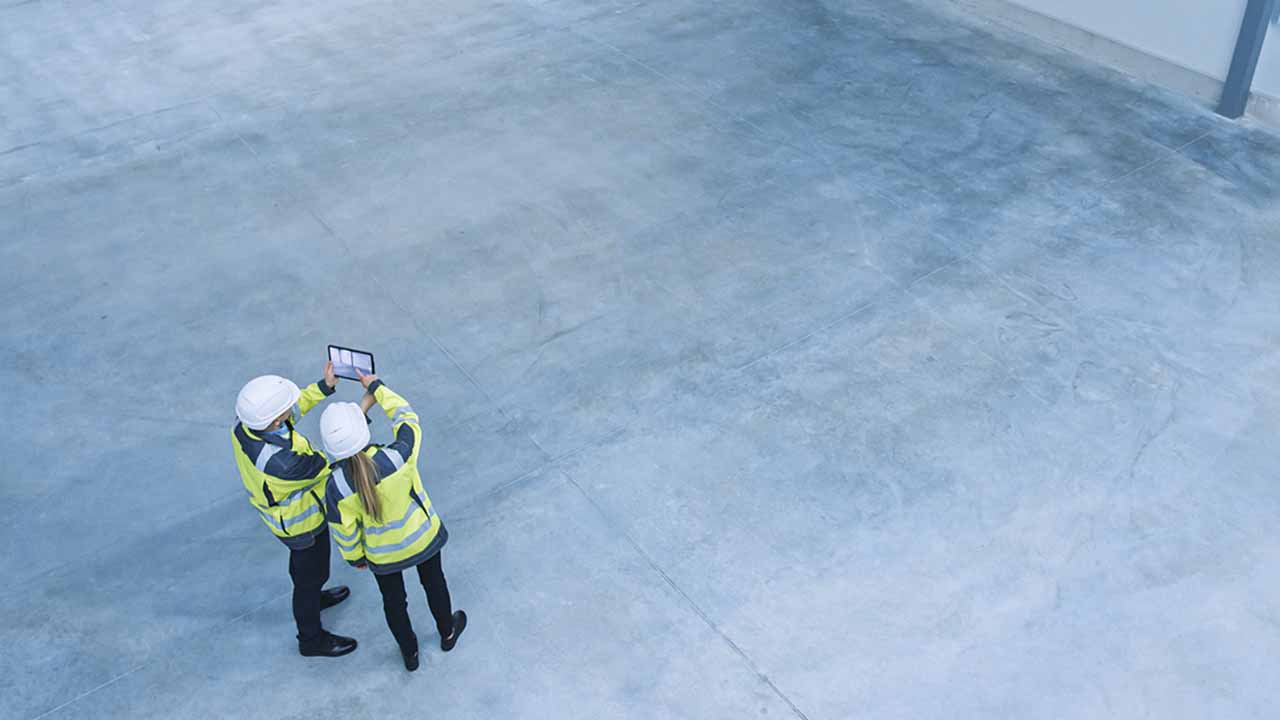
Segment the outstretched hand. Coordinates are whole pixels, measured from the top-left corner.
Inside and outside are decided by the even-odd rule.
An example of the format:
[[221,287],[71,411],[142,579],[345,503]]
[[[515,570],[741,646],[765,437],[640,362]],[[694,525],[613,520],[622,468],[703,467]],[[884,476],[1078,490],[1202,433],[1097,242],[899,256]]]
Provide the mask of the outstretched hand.
[[330,361],[325,364],[324,369],[324,382],[331,388],[335,388],[338,382],[338,379],[334,371],[333,363]]
[[380,378],[375,374],[365,374],[357,368],[356,371],[361,383],[366,390],[375,382]]

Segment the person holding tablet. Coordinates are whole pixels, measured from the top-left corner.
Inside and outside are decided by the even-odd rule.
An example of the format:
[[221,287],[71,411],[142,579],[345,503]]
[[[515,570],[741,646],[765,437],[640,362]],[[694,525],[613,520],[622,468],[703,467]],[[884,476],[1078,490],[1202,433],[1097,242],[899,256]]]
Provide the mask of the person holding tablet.
[[289,571],[293,586],[292,604],[300,655],[335,657],[352,652],[358,646],[354,639],[329,633],[321,625],[320,611],[344,601],[350,594],[346,586],[322,590],[329,577],[330,544],[322,500],[330,469],[323,454],[315,451],[305,437],[293,427],[295,422],[334,392],[337,381],[331,361],[325,365],[323,380],[302,389],[288,379],[274,375],[258,376],[243,387],[236,400],[237,421],[231,434],[234,457],[251,502],[265,524],[290,551]]
[[329,360],[333,364],[335,374],[340,377],[358,381],[361,375],[375,374],[376,370],[373,353],[331,344],[328,347]]
[[[385,385],[377,376],[357,371],[367,391],[361,403],[336,403],[326,408],[321,419],[322,443],[333,462],[326,493],[327,517],[340,552],[353,567],[371,569],[381,593],[386,622],[401,651],[406,669],[413,672],[419,665],[419,646],[408,615],[403,571],[414,567],[424,589],[445,653],[451,650],[468,623],[463,611],[453,612],[440,555],[449,535],[423,487],[417,465],[421,446],[419,417],[405,400]],[[371,445],[367,411],[377,402],[391,421],[394,441],[387,445]]]

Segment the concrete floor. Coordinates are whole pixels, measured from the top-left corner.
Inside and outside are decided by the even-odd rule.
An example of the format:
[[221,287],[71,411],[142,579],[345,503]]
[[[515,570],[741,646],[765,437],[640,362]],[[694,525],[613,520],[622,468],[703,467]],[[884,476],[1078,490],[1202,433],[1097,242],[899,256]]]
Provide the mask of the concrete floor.
[[[0,7],[0,303],[3,387],[0,715],[6,718],[1090,718],[1264,718],[1280,704],[1280,485],[1280,137],[974,20],[902,1],[464,0],[39,0]],[[362,641],[357,654],[335,661],[296,656],[284,552],[249,509],[231,460],[228,433],[238,386],[262,371],[316,379],[329,341],[374,350],[382,374],[426,419],[426,484],[452,531],[445,570],[472,624],[455,654],[439,653],[420,594],[412,610],[428,651],[417,675],[402,670],[371,578],[334,561],[334,575],[355,593],[325,623]]]

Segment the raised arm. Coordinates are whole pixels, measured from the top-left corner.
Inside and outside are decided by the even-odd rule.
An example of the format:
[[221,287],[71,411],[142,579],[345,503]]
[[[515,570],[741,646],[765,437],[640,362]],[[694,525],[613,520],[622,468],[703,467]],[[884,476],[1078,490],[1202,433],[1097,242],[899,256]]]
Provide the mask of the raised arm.
[[374,375],[362,376],[362,383],[367,382],[366,386],[370,395],[374,398],[392,422],[392,429],[396,439],[384,449],[394,450],[408,463],[416,462],[416,458],[421,442],[421,430],[419,416],[404,398],[393,391]]
[[323,378],[319,381],[308,386],[302,390],[298,403],[299,415],[305,415],[327,397],[333,394],[336,388],[337,380],[331,361],[325,365]]

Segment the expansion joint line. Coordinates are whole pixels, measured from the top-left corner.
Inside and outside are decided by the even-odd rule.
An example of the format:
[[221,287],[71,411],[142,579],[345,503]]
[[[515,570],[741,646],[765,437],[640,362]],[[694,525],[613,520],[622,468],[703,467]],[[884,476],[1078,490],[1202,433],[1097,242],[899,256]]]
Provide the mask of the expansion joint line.
[[777,698],[784,702],[799,720],[809,720],[808,716],[764,673],[750,656],[697,604],[629,533],[622,529],[614,519],[567,471],[561,470],[561,474],[585,499],[610,527],[614,528],[653,571],[657,573],[671,589],[681,597],[687,605],[745,664],[758,680],[768,687]]

